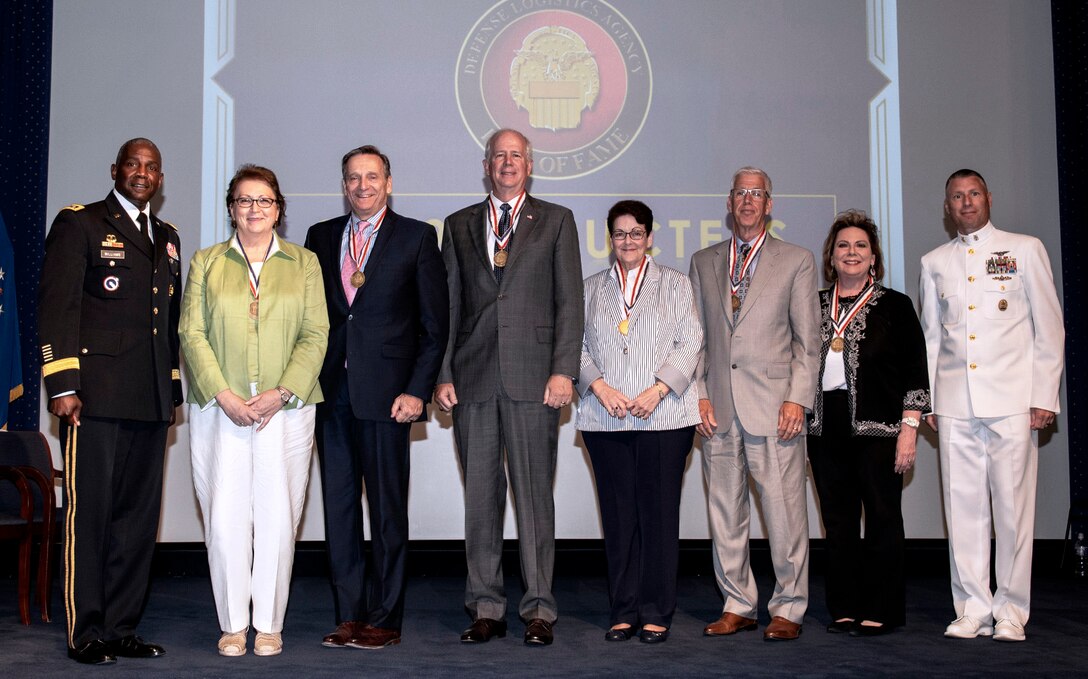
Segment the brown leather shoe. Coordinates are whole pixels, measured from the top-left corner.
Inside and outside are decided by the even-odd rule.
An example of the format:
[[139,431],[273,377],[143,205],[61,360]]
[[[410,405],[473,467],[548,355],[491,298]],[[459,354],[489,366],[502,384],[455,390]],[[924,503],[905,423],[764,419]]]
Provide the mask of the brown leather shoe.
[[322,645],[326,647],[335,648],[345,648],[349,641],[357,635],[358,630],[363,628],[364,624],[351,621],[344,621],[338,625],[334,631],[323,638]]
[[387,646],[399,644],[401,639],[401,633],[399,629],[381,628],[368,625],[360,629],[357,629],[356,636],[347,642],[347,646],[352,648],[374,650],[382,648]]
[[524,636],[524,643],[528,645],[550,645],[553,641],[553,623],[539,618],[535,618],[528,621]]
[[757,629],[757,620],[741,616],[731,612],[725,612],[718,620],[707,625],[704,629],[704,636],[720,636],[731,635],[741,631],[752,631]]
[[484,643],[488,641],[493,637],[505,638],[507,630],[507,625],[505,621],[496,620],[487,618],[478,618],[461,635],[460,639],[462,643]]
[[781,616],[774,616],[764,632],[764,641],[771,641],[794,640],[800,636],[802,629],[802,625],[791,621]]

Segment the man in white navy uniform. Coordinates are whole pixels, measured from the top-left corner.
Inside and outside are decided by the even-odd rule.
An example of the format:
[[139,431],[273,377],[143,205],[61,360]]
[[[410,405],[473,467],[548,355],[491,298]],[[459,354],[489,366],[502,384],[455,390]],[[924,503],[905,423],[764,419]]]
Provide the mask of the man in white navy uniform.
[[[1038,462],[1037,431],[1051,425],[1059,408],[1059,384],[1063,366],[1064,321],[1046,251],[1038,238],[997,230],[989,220],[992,197],[981,174],[967,168],[953,173],[946,182],[945,212],[957,229],[956,238],[924,255],[921,264],[920,292],[934,409],[925,419],[938,433],[954,605],[957,619],[947,626],[944,636],[963,639],[991,635],[999,641],[1024,641],[1030,606],[1030,584]],[[991,525],[996,536],[996,592],[991,594],[990,572]]]

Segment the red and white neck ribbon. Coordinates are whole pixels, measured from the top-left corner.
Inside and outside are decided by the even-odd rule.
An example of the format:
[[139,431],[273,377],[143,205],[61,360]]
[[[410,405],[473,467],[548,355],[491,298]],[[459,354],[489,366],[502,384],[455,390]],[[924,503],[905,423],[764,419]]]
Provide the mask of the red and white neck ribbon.
[[498,211],[495,205],[495,201],[489,199],[489,215],[493,232],[495,236],[497,246],[501,251],[506,248],[514,230],[514,225],[523,203],[526,193],[522,192],[511,206],[510,215],[510,227],[504,236],[500,236],[499,229],[499,218]]
[[349,254],[356,270],[360,270],[367,254],[373,242],[377,235],[387,213],[389,209],[384,209],[379,218],[374,224],[370,234],[364,238],[361,236],[357,239],[356,232],[364,230],[357,225],[365,221],[369,223],[369,220],[361,220],[356,224],[357,228],[350,229],[350,245]]
[[834,337],[842,338],[846,329],[854,318],[865,305],[875,292],[875,288],[872,277],[869,277],[865,287],[850,307],[840,308],[837,281],[833,287],[831,293],[831,307],[830,312]]
[[[625,318],[629,317],[644,284],[648,269],[649,257],[645,255],[637,268],[629,272],[618,260],[614,265],[623,303]],[[628,285],[628,274],[634,275],[630,285]]]
[[733,296],[737,296],[743,280],[747,274],[750,267],[755,258],[763,246],[767,237],[766,229],[762,229],[751,249],[743,261],[739,277],[734,278],[734,273],[738,254],[737,241],[736,237],[732,238],[728,264],[729,268],[730,284],[731,292]]

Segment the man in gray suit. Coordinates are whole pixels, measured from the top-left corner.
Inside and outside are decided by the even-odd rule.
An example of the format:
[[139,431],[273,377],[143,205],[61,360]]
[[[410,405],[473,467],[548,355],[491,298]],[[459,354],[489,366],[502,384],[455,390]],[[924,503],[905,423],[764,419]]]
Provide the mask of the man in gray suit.
[[533,166],[531,144],[522,133],[505,128],[494,133],[486,144],[483,170],[493,189],[485,200],[454,213],[445,220],[441,249],[449,280],[451,332],[435,395],[439,407],[453,413],[454,429],[465,485],[465,534],[468,571],[465,605],[474,622],[461,636],[462,643],[481,643],[506,634],[506,605],[502,569],[503,521],[507,490],[504,449],[514,496],[523,582],[527,588],[518,609],[526,625],[525,644],[550,645],[557,609],[552,590],[554,554],[554,513],[553,490],[560,409],[571,403],[573,378],[578,374],[583,330],[583,291],[578,234],[571,210],[533,198],[525,191]]
[[772,618],[764,634],[764,640],[790,640],[798,638],[808,601],[808,532],[806,486],[806,450],[803,432],[805,413],[813,404],[819,367],[819,310],[815,261],[811,252],[769,236],[765,227],[773,205],[770,178],[759,168],[745,167],[735,173],[727,204],[732,220],[733,238],[693,254],[689,273],[705,333],[705,354],[696,374],[702,420],[696,430],[704,437],[703,460],[716,578],[724,598],[723,615],[703,630],[708,637],[757,629],[757,587],[750,568],[748,546],[750,519],[749,476],[754,480],[766,525],[777,583],[768,607]]

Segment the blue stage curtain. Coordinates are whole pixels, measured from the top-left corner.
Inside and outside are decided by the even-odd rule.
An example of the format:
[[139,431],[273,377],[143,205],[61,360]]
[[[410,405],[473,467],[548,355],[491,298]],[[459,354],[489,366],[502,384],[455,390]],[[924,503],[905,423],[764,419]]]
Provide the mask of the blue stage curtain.
[[1080,2],[1053,0],[1051,4],[1056,102],[1056,125],[1062,272],[1066,329],[1066,412],[1069,446],[1071,521],[1074,536],[1078,532],[1088,532],[1088,379],[1088,335],[1084,334],[1088,289],[1088,271],[1085,254],[1088,248],[1084,219],[1088,208],[1088,184],[1085,122],[1088,117],[1083,91],[1088,71],[1088,53],[1084,49],[1088,36],[1088,9]]
[[40,371],[37,325],[37,293],[42,265],[46,206],[53,4],[52,0],[0,0],[0,212],[4,216],[15,255],[13,276],[18,280],[17,299],[4,300],[4,305],[16,305],[18,312],[23,395],[9,405],[8,428],[14,430],[35,430],[39,429]]

